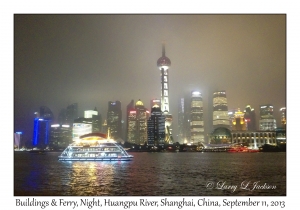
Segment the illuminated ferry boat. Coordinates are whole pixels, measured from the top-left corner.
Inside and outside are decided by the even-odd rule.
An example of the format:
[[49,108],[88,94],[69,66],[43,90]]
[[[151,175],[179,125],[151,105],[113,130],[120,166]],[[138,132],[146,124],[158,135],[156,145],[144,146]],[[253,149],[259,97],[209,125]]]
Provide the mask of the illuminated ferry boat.
[[255,153],[260,151],[256,149],[251,149],[245,146],[234,146],[227,150],[227,152],[233,153],[240,152],[248,152]]
[[81,136],[66,148],[58,158],[59,160],[64,161],[73,161],[77,160],[82,161],[125,161],[132,160],[133,156],[128,154],[123,147],[113,140],[114,139],[107,138],[106,134],[100,133],[90,133]]

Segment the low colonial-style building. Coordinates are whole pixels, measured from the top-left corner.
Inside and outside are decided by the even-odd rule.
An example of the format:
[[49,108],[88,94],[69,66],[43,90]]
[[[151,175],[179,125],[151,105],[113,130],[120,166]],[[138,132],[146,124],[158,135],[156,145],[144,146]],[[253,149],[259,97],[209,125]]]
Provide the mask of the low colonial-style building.
[[277,145],[276,138],[276,132],[274,131],[232,131],[231,133],[232,139],[232,143],[240,143],[248,146],[249,148],[253,148],[257,149],[259,147],[263,146],[264,144]]
[[276,132],[277,131],[230,131],[229,129],[221,127],[214,130],[210,135],[210,144],[242,144],[249,147],[250,148],[257,149],[265,144],[276,145],[277,145]]

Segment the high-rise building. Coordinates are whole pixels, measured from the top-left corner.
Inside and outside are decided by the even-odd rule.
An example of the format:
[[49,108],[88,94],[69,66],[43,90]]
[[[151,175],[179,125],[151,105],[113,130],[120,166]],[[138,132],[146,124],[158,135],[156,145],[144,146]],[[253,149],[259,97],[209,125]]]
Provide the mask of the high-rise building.
[[14,148],[16,149],[20,149],[21,143],[21,135],[24,133],[20,132],[15,132],[14,135]]
[[235,118],[235,114],[238,110],[239,109],[236,108],[228,110],[228,114],[230,127],[229,129],[232,130],[233,124],[233,122]]
[[66,124],[65,125],[57,124],[53,124],[51,125],[50,134],[50,142],[49,144],[50,148],[55,149],[65,149],[71,142],[72,144],[72,126],[70,129],[70,125]]
[[121,102],[119,101],[114,101],[116,102],[109,101],[108,103],[107,122],[107,128],[111,138],[115,140],[119,140],[122,139],[122,117]]
[[58,124],[66,124],[67,120],[67,112],[65,108],[64,108],[59,112],[58,119]]
[[198,91],[193,91],[191,95],[191,100],[190,119],[190,124],[191,138],[191,142],[195,143],[194,144],[199,142],[203,143],[205,142],[204,127],[203,108],[203,102],[201,93]]
[[58,123],[61,124],[69,124],[71,128],[72,127],[74,120],[78,118],[78,104],[76,103],[74,103],[70,105],[65,109],[62,109],[59,114],[58,119]]
[[160,107],[161,107],[161,100],[159,99],[152,99],[150,102],[150,107],[154,107],[152,106],[157,105]]
[[102,120],[101,115],[98,115],[98,112],[96,106],[94,110],[88,110],[84,111],[84,117],[80,117],[76,119],[74,119],[74,122],[72,126],[73,128],[73,139],[76,138],[76,139],[80,137],[80,135],[84,135],[90,133],[96,133],[101,132],[102,128]]
[[246,125],[245,119],[244,116],[245,114],[238,109],[235,113],[234,116],[234,118],[232,122],[232,130],[235,131],[245,131],[247,130]]
[[261,105],[260,108],[260,115],[259,126],[259,130],[264,131],[272,131],[276,129],[277,128],[276,124],[276,120],[273,115],[273,105],[269,104],[265,104],[267,105]]
[[95,106],[94,110],[88,110],[84,111],[84,118],[87,120],[91,121],[92,127],[92,132],[100,132],[102,129],[102,119],[101,114],[99,114],[96,107]]
[[[144,106],[141,100],[138,100],[134,107],[131,107],[132,103],[130,103],[127,107],[127,141],[134,144],[139,144],[141,145],[147,143],[147,121],[149,117],[149,112]],[[133,102],[133,101],[134,100],[130,101]]]
[[102,133],[107,134],[108,133],[107,126],[107,120],[105,119],[102,125],[101,132]]
[[127,140],[128,142],[136,144],[136,132],[137,116],[137,111],[135,110],[130,110],[129,112],[128,110],[127,121]]
[[184,98],[180,98],[178,109],[178,142],[184,143],[185,137],[186,137],[185,134],[185,104],[184,106],[185,101]]
[[39,149],[45,148],[49,145],[50,135],[50,124],[53,119],[53,114],[51,110],[47,107],[46,106],[42,106],[41,108],[40,106],[40,113],[36,112],[36,116],[34,120],[34,129],[33,133],[32,146],[34,147],[41,148]]
[[280,108],[281,122],[281,126],[284,128],[286,128],[286,107],[281,107],[283,108]]
[[214,129],[220,127],[224,127],[229,129],[230,127],[228,112],[228,107],[227,103],[226,92],[224,91],[217,91],[213,93],[213,125]]
[[136,118],[136,111],[134,105],[134,100],[130,100],[132,101],[127,105],[127,110],[126,120],[127,118],[126,127],[126,141],[129,142],[135,143],[135,138]]
[[253,107],[252,109],[250,105],[247,105],[245,108],[244,113],[245,113],[244,117],[246,122],[246,126],[248,131],[255,131],[257,130],[256,125],[256,120],[255,111]]
[[162,50],[162,57],[160,57],[157,61],[157,66],[159,69],[161,73],[161,110],[165,116],[166,121],[165,126],[165,141],[168,143],[172,142],[172,131],[171,127],[172,123],[172,114],[170,114],[169,105],[169,78],[168,71],[171,65],[171,62],[169,58],[165,56],[165,46],[163,43]]
[[281,123],[280,128],[279,126],[276,130],[276,135],[277,145],[279,145],[281,147],[286,147],[286,107],[283,107],[279,109],[280,113],[280,119]]
[[160,107],[158,105],[154,105],[151,110],[151,115],[149,119],[148,120],[148,142],[148,146],[153,147],[163,147],[165,142],[165,116],[162,112]]
[[66,122],[67,124],[71,124],[71,126],[74,121],[74,119],[78,118],[78,104],[76,103],[72,103],[74,104],[69,105],[66,110]]
[[45,120],[54,120],[54,116],[52,112],[49,108],[45,106],[41,106],[40,108],[40,112],[39,114],[40,118],[43,118]]

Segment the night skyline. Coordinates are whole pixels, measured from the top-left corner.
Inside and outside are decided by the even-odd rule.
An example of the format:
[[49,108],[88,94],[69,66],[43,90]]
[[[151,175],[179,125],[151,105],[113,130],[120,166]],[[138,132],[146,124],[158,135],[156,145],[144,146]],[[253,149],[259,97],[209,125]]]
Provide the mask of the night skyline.
[[[244,109],[248,103],[255,109],[257,118],[259,118],[259,105],[272,103],[277,122],[280,116],[279,109],[286,106],[286,15],[282,14],[275,15],[14,15],[14,131],[24,131],[27,139],[32,137],[34,112],[38,111],[40,106],[47,106],[53,111],[56,120],[60,110],[73,103],[78,103],[78,116],[83,116],[84,110],[93,110],[96,106],[104,121],[108,109],[107,102],[119,100],[122,104],[123,114],[132,99],[136,102],[140,99],[148,110],[151,110],[150,99],[160,99],[160,73],[156,65],[156,60],[161,56],[162,42],[166,43],[166,56],[173,62],[169,71],[170,99],[170,112],[173,116],[173,134],[176,135],[178,105],[179,99],[196,90],[200,91],[203,96],[205,120],[213,114],[208,112],[208,105],[212,104],[211,98],[214,91],[225,90],[227,96],[229,109],[238,108]],[[124,122],[126,116],[122,114]]]

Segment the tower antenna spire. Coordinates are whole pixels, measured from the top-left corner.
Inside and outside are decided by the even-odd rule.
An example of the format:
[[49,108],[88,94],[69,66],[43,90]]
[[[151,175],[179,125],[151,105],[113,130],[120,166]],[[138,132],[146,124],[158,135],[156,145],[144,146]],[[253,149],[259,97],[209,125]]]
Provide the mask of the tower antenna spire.
[[162,46],[162,56],[165,56],[165,41],[163,41]]

